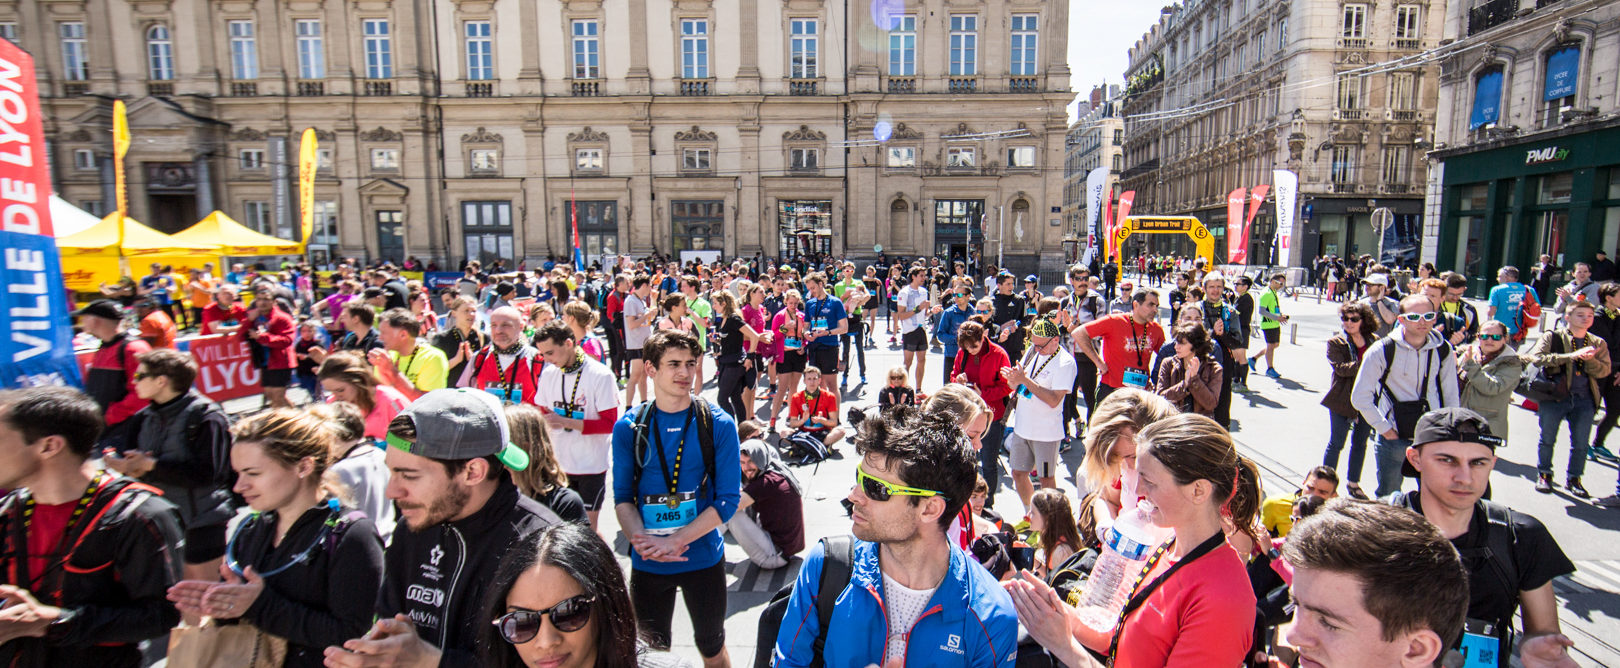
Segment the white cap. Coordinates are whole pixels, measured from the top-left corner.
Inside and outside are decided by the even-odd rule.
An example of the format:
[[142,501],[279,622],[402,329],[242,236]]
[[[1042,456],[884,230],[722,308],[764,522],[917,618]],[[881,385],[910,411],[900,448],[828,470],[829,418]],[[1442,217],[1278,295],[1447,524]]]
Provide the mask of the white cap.
[[1388,277],[1381,273],[1374,273],[1365,277],[1362,281],[1363,283],[1387,287],[1389,284]]

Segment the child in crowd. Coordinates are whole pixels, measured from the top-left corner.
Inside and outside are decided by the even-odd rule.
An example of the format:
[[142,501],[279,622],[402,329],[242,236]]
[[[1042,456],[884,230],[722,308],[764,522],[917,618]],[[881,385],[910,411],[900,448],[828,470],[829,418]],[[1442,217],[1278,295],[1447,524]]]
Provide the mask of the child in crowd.
[[907,372],[905,366],[895,366],[888,371],[887,378],[887,385],[879,392],[879,406],[884,413],[897,406],[915,406],[917,402],[916,392],[907,385]]
[[1044,488],[1033,494],[1029,516],[1029,525],[1032,532],[1039,532],[1040,538],[1035,557],[1035,571],[1037,576],[1044,579],[1057,567],[1076,552],[1081,544],[1073,511],[1068,499],[1060,490],[1053,488]]
[[322,388],[317,376],[319,364],[310,357],[310,349],[315,348],[326,349],[326,343],[317,322],[307,318],[300,321],[298,329],[298,338],[293,346],[297,362],[295,373],[297,384],[308,393],[312,403],[320,403],[323,399]]

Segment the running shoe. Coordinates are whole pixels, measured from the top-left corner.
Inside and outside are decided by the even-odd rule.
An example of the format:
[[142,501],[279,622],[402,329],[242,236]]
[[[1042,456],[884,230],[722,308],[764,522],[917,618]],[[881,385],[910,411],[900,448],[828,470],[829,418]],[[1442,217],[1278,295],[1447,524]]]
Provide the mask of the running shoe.
[[1590,493],[1584,488],[1579,477],[1571,477],[1566,479],[1565,488],[1574,496],[1578,498],[1585,499],[1591,498]]
[[1592,461],[1605,460],[1613,462],[1617,460],[1616,455],[1606,447],[1601,445],[1593,445],[1589,450],[1588,456]]
[[1248,358],[1248,366],[1251,371],[1257,371],[1257,358]]
[[1267,377],[1275,379],[1279,379],[1283,376],[1274,368],[1270,368],[1264,373]]

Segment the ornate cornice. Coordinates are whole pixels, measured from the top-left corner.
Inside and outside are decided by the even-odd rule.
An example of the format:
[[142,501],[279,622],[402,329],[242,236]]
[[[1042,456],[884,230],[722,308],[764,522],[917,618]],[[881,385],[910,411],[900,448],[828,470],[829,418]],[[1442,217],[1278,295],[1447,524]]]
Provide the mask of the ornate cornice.
[[790,142],[804,142],[825,141],[826,137],[825,133],[811,129],[806,125],[801,125],[798,130],[783,133],[783,140]]
[[485,127],[479,125],[474,132],[461,135],[461,142],[465,144],[471,143],[478,144],[500,144],[504,140],[500,134],[492,133],[488,132]]
[[375,129],[358,133],[358,138],[363,141],[374,142],[388,142],[399,141],[403,138],[400,133],[392,131],[382,127],[377,127]]
[[923,139],[923,133],[907,126],[907,124],[902,122],[895,125],[889,139],[909,140]]
[[717,136],[714,132],[702,130],[694,124],[689,130],[675,132],[675,141],[717,141]]
[[250,128],[242,128],[232,132],[228,138],[233,141],[264,141],[267,137],[266,133]]
[[605,143],[609,141],[609,136],[607,133],[593,130],[592,126],[586,126],[582,131],[575,133],[569,133],[567,136],[567,141],[573,143],[577,142],[586,143],[590,142]]

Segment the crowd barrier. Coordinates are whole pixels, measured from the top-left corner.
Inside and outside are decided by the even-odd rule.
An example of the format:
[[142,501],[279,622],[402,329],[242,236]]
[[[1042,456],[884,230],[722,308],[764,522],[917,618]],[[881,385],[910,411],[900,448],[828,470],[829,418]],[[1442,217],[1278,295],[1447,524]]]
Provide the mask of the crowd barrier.
[[[234,335],[209,335],[182,338],[176,341],[176,349],[192,354],[200,369],[193,386],[200,393],[217,402],[260,394],[260,370],[253,366],[247,343]],[[76,356],[82,377],[87,377],[87,370],[96,351],[95,349],[77,351]]]

